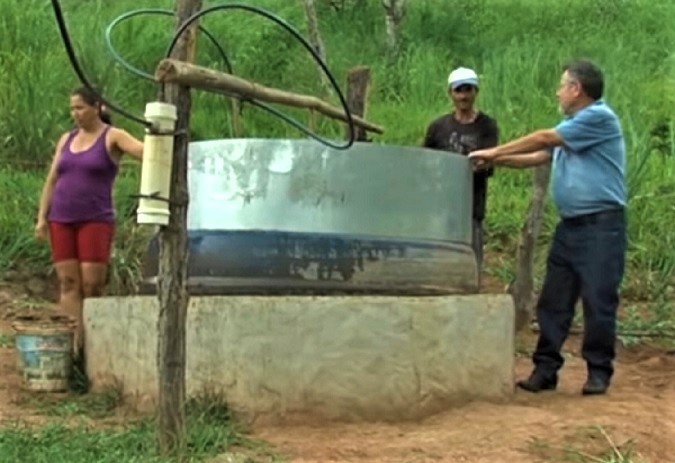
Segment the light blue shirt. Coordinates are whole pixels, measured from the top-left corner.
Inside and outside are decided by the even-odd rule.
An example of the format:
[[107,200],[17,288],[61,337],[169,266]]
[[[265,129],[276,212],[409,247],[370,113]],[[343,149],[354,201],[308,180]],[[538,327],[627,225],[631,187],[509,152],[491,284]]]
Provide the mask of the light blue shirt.
[[564,142],[563,146],[555,148],[553,152],[552,191],[553,199],[561,216],[564,218],[599,212],[626,206],[625,164],[626,159],[624,138],[618,117],[602,100],[598,100],[559,123],[555,129]]

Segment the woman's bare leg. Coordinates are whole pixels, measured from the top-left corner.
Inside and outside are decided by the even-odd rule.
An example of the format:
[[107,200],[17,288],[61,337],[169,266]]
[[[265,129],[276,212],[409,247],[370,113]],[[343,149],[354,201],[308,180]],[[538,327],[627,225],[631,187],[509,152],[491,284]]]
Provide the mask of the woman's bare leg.
[[76,323],[76,327],[74,335],[74,349],[76,354],[80,351],[82,343],[82,316],[83,294],[82,282],[80,270],[80,263],[76,260],[66,260],[55,263],[55,268],[59,282],[59,307],[62,312],[73,319]]
[[[104,292],[107,275],[108,265],[107,263],[84,262],[80,264],[80,271],[82,280],[83,298],[89,298],[100,297]],[[87,334],[83,332],[82,342],[84,342],[84,337]]]

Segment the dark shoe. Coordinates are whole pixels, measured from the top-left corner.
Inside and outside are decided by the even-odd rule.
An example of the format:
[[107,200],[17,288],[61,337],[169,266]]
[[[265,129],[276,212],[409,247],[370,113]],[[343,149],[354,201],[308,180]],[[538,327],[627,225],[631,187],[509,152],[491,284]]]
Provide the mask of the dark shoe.
[[609,381],[603,378],[596,375],[590,375],[587,380],[583,387],[582,392],[583,395],[600,395],[605,394],[609,386]]
[[518,387],[527,391],[535,393],[545,390],[556,390],[558,380],[557,375],[547,375],[534,371],[528,379],[519,381],[516,383]]

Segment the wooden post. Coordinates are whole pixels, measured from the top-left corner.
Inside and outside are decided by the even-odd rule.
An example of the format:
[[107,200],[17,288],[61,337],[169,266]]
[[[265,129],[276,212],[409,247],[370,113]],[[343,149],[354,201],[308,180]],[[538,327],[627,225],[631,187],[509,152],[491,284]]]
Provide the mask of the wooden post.
[[308,127],[310,131],[315,132],[316,132],[317,128],[317,117],[316,112],[312,109],[309,110],[308,123]]
[[[176,130],[180,133],[175,137],[171,181],[170,223],[162,228],[159,235],[159,264],[158,295],[160,310],[158,325],[159,415],[159,445],[161,454],[183,455],[185,448],[185,409],[186,389],[185,382],[186,360],[186,322],[189,297],[187,289],[187,261],[188,257],[187,212],[189,197],[187,181],[187,161],[191,104],[190,88],[167,83],[165,95],[167,102],[177,106],[177,117]],[[196,51],[197,21],[180,37],[172,56],[178,60],[193,61]],[[201,9],[202,0],[176,0],[177,28],[189,17]]]
[[[313,110],[329,117],[346,122],[347,118],[343,108],[336,107],[314,96],[299,94],[263,86],[255,82],[246,80],[236,76],[175,59],[163,59],[155,70],[155,79],[160,82],[172,83],[217,93],[223,93],[229,96],[233,95],[294,107]],[[355,124],[369,131],[382,134],[385,129],[354,115],[353,120]]]
[[393,63],[398,57],[400,50],[400,31],[403,20],[406,14],[407,0],[382,0],[382,4],[385,9],[387,40],[387,47],[390,63]]
[[[357,116],[361,118],[365,118],[371,78],[371,72],[370,67],[362,66],[349,69],[347,77],[347,104],[353,116]],[[355,125],[355,141],[369,141],[367,137],[366,131],[362,128]],[[349,128],[347,125],[345,137],[349,138]]]
[[244,134],[243,127],[243,122],[241,117],[242,103],[238,98],[231,98],[232,124],[232,132],[234,138],[242,138]]
[[522,330],[530,320],[536,303],[536,298],[534,290],[534,255],[544,216],[546,200],[550,174],[550,165],[543,165],[535,168],[533,174],[533,193],[526,221],[521,230],[521,237],[517,252],[516,275],[514,280],[509,286],[508,291],[513,298],[516,318],[515,323],[516,332]]
[[[327,64],[326,49],[319,30],[317,13],[316,12],[315,0],[302,0],[305,12],[307,23],[309,42],[323,62]],[[333,92],[330,81],[323,71],[319,65],[320,78],[325,95],[331,95]]]

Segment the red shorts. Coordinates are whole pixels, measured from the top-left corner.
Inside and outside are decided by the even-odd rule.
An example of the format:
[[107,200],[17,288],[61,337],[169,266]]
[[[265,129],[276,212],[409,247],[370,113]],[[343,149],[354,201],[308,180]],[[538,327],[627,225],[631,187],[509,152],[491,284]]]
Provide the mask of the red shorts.
[[58,262],[68,260],[77,260],[81,262],[106,263],[110,260],[111,249],[115,228],[114,223],[102,222],[89,222],[69,224],[70,223],[49,222],[53,261]]

